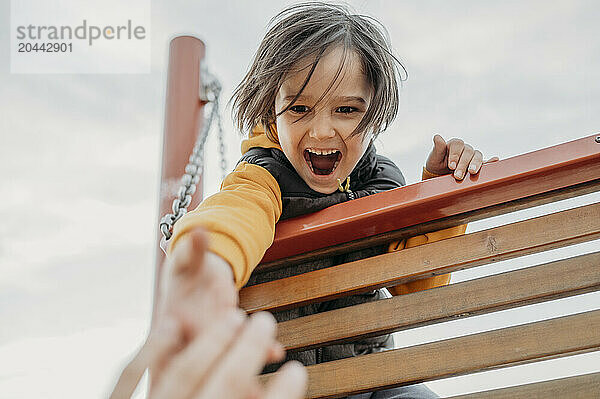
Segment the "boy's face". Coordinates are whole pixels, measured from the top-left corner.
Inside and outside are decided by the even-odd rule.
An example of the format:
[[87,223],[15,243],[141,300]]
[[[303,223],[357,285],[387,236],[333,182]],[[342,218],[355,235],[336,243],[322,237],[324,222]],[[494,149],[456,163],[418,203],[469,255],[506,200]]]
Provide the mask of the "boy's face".
[[[361,69],[360,60],[354,52],[348,55],[342,71],[325,97],[315,106],[315,104],[327,90],[334,79],[342,58],[343,48],[337,47],[322,57],[302,94],[290,109],[276,118],[276,125],[280,144],[285,155],[309,187],[318,192],[328,194],[335,192],[338,187],[338,179],[344,182],[359,161],[368,146],[370,139],[362,134],[349,137],[361,120],[369,105],[372,91]],[[291,102],[302,86],[310,70],[309,66],[296,73],[290,73],[282,85],[275,100],[275,109],[278,114]]]

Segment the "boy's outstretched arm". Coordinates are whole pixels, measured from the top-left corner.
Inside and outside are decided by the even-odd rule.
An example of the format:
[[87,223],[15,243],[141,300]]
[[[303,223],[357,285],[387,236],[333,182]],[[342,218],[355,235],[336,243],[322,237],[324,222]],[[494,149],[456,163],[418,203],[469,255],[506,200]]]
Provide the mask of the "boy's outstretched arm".
[[237,288],[241,288],[247,281],[251,273],[272,243],[274,238],[275,225],[279,219],[282,209],[281,192],[275,178],[265,169],[257,165],[242,162],[225,179],[219,192],[207,198],[194,210],[185,215],[174,227],[174,233],[168,249],[169,254],[179,245],[179,241],[194,228],[201,227],[207,232],[208,242],[208,251],[217,255],[229,265]]
[[[225,310],[236,308],[238,303],[238,289],[246,283],[251,273],[273,241],[275,225],[281,214],[281,195],[277,182],[267,170],[259,166],[241,162],[223,181],[221,191],[206,199],[194,210],[185,215],[174,227],[174,232],[168,247],[167,270],[169,265],[178,265],[171,275],[166,294],[161,292],[161,299],[170,298],[166,303],[159,303],[159,314],[174,318],[183,324],[185,340],[192,339]],[[194,238],[199,230],[203,231],[205,239],[200,241]]]

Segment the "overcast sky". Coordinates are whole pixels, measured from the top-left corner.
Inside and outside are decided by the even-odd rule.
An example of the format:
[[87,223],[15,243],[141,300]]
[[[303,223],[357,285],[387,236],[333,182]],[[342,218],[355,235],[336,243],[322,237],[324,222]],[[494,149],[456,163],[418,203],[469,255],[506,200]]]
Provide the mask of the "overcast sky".
[[[110,387],[124,361],[141,342],[147,330],[151,309],[160,157],[168,41],[178,34],[194,34],[205,40],[208,66],[221,79],[226,100],[242,77],[270,19],[285,3],[274,1],[153,1],[151,10],[152,72],[148,74],[108,74],[24,75],[10,74],[8,51],[10,38],[9,1],[0,2],[0,47],[4,54],[0,61],[0,398],[61,398],[102,397]],[[461,137],[489,157],[496,155],[502,159],[600,132],[600,29],[597,23],[600,7],[595,1],[358,1],[350,3],[360,12],[376,17],[389,29],[393,46],[410,74],[401,91],[401,108],[398,118],[378,142],[378,150],[396,161],[410,184],[417,181],[436,132],[446,138]],[[600,295],[590,294],[546,304],[418,329],[399,335],[398,343],[402,346],[581,311],[600,308]],[[429,386],[442,396],[599,370],[600,356],[591,354],[533,365],[434,382]],[[453,282],[597,250],[598,241],[454,274]],[[469,225],[469,232],[553,211],[599,201],[600,195],[592,195]],[[220,178],[214,140],[209,140],[206,193],[216,192]],[[239,138],[225,112],[228,166],[233,167],[239,155]]]

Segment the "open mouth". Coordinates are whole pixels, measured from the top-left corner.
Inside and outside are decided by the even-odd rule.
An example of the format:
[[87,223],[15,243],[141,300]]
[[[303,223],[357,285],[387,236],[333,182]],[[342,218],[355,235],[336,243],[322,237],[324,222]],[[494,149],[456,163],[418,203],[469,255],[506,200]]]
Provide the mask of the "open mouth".
[[340,151],[334,150],[318,150],[313,148],[304,150],[304,157],[309,167],[314,174],[319,175],[329,175],[333,173],[341,160],[342,155]]

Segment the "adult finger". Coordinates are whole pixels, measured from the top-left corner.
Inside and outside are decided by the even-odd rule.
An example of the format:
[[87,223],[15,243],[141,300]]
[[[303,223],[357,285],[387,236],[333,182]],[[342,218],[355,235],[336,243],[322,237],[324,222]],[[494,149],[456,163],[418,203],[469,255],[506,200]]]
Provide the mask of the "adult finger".
[[447,142],[448,150],[448,169],[453,170],[457,169],[458,163],[464,148],[464,144],[463,140],[459,139],[452,139]]
[[183,348],[184,340],[184,329],[182,324],[173,317],[162,315],[156,318],[156,323],[151,328],[148,340],[151,346],[161,346],[163,341],[171,342],[169,350],[162,350],[150,359],[148,364],[149,376],[149,387],[151,391],[154,388],[155,382],[155,376],[161,375],[162,371],[166,366],[171,358]]
[[245,318],[245,314],[241,311],[232,311],[216,321],[176,356],[172,360],[158,380],[152,398],[157,399],[169,398],[178,399],[187,399],[195,393],[199,386],[203,384],[209,376],[211,369],[215,367],[219,359],[229,348]]
[[117,383],[109,399],[129,399],[135,390],[146,369],[153,364],[160,363],[174,351],[177,346],[179,339],[178,329],[174,321],[166,320],[156,331],[151,331],[146,341],[135,356],[126,366],[121,374]]
[[247,390],[244,394],[243,399],[263,399],[264,394],[264,390],[258,378],[254,378],[251,383]]
[[244,398],[253,387],[256,376],[264,366],[268,351],[275,339],[276,324],[272,314],[265,312],[259,312],[251,316],[229,351],[211,375],[208,382],[195,398]]
[[463,179],[466,173],[467,168],[472,160],[474,154],[474,150],[472,146],[467,144],[463,146],[463,148],[458,163],[454,172],[454,177],[458,179]]
[[268,351],[266,361],[268,363],[273,363],[277,362],[282,361],[285,356],[285,350],[284,348],[279,342],[275,341],[271,346]]
[[303,398],[306,392],[307,378],[307,374],[306,370],[301,363],[294,361],[290,361],[283,365],[275,375],[270,379],[266,388],[266,392],[263,399],[281,399],[285,398],[294,399],[298,399]]

